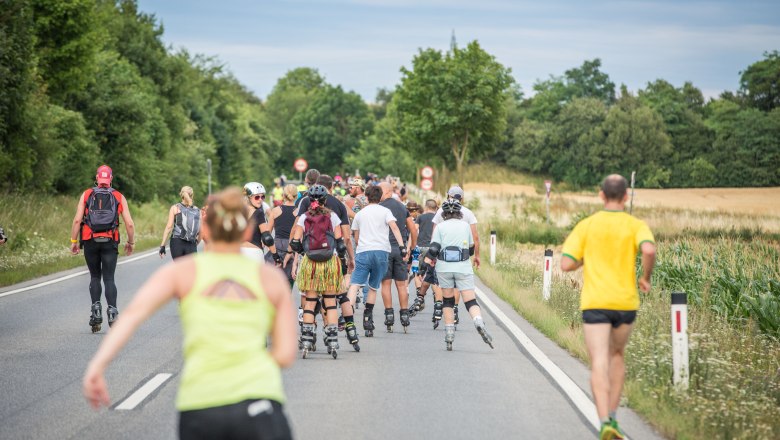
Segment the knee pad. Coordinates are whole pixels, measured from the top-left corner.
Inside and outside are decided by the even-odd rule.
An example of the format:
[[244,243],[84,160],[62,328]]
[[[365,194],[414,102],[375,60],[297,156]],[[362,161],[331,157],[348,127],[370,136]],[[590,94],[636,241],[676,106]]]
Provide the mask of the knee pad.
[[338,296],[339,305],[342,305],[346,303],[349,303],[349,298],[348,298],[346,293],[345,293]]
[[447,308],[454,308],[455,306],[455,298],[453,297],[444,297],[443,300],[443,307]]
[[473,307],[478,305],[476,298],[465,302],[466,309],[469,310]]
[[274,246],[275,242],[274,237],[268,232],[263,232],[261,235],[261,240],[264,245],[268,247]]

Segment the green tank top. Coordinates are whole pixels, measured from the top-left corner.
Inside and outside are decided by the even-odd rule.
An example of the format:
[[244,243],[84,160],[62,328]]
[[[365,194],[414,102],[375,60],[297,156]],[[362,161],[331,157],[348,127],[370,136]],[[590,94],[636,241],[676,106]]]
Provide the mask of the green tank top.
[[[280,368],[265,347],[267,337],[272,328],[276,311],[261,288],[258,263],[239,254],[198,253],[194,258],[196,263],[195,282],[192,290],[181,302],[179,307],[184,337],[183,351],[184,365],[176,406],[179,411],[202,409],[233,404],[249,399],[269,399],[284,403],[285,399]],[[242,293],[247,299],[224,299],[220,296],[231,288]]]

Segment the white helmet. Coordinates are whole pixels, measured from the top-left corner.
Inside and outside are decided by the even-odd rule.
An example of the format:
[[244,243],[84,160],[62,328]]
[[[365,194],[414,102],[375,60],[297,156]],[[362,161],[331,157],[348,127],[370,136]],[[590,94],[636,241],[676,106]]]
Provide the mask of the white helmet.
[[265,194],[266,191],[263,185],[257,182],[249,182],[243,186],[244,194],[247,197],[259,194]]

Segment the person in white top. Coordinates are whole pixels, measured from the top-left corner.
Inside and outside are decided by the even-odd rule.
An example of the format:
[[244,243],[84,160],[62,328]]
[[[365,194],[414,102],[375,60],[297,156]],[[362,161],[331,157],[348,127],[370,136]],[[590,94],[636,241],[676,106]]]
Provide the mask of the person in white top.
[[[454,200],[458,201],[461,206],[460,211],[462,215],[461,220],[469,224],[473,238],[474,244],[474,252],[472,260],[474,267],[479,268],[480,264],[480,249],[479,236],[477,228],[477,219],[471,210],[462,205],[464,198],[464,190],[459,186],[456,185],[449,188],[447,195],[450,201]],[[435,300],[434,307],[434,329],[438,325],[438,321],[442,315],[442,295],[434,290],[434,296]],[[455,290],[455,304],[454,308],[455,324],[459,323],[459,319],[458,315],[460,298],[460,291]],[[434,230],[435,231],[437,225],[444,221],[442,215],[444,210],[440,207],[436,213],[432,221]]]
[[[404,243],[395,219],[390,210],[378,204],[382,197],[382,189],[376,186],[372,186],[365,190],[369,205],[359,211],[353,220],[351,228],[353,232],[356,244],[355,268],[351,277],[348,295],[350,302],[354,307],[357,291],[368,283],[369,291],[364,310],[363,325],[367,338],[373,336],[373,309],[376,298],[376,293],[387,270],[388,258],[391,248],[389,233],[392,232],[398,243]],[[407,252],[405,245],[400,247],[401,254],[405,256]]]

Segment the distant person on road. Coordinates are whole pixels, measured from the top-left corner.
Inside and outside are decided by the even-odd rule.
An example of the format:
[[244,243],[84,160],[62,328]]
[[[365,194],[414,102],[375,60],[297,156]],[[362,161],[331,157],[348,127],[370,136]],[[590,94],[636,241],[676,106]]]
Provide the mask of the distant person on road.
[[619,175],[609,175],[602,183],[599,195],[605,205],[603,210],[580,221],[564,242],[561,266],[562,271],[573,271],[582,266],[584,280],[580,303],[582,313],[584,338],[591,362],[591,385],[598,415],[602,423],[600,433],[601,440],[625,437],[617,424],[616,416],[625,377],[624,351],[632,329],[640,303],[637,287],[635,262],[637,253],[641,252],[642,273],[639,279],[639,289],[647,294],[651,287],[650,279],[655,261],[655,248],[654,237],[646,223],[624,212],[625,203],[628,199],[626,178]]
[[417,294],[413,304],[410,308],[410,314],[414,316],[425,308],[425,296],[429,288],[433,289],[436,303],[433,308],[438,312],[438,316],[434,316],[435,329],[443,313],[442,294],[437,282],[435,270],[422,270],[426,267],[424,263],[433,231],[433,219],[439,207],[436,201],[432,199],[427,199],[424,205],[424,212],[417,217],[415,221],[418,228],[418,239],[420,270],[414,280]]
[[303,183],[298,186],[298,195],[295,204],[296,208],[301,200],[306,197],[308,188],[316,184],[319,177],[321,173],[317,169],[313,169],[313,168],[308,170],[305,176]]
[[193,189],[188,186],[183,186],[180,191],[181,202],[171,206],[169,213],[168,219],[159,251],[160,258],[162,259],[166,253],[165,244],[172,231],[173,234],[170,238],[170,245],[171,257],[175,259],[185,255],[197,252],[197,248],[200,238],[201,210],[193,204]]
[[[143,322],[171,300],[178,299],[184,339],[184,366],[176,403],[179,414],[179,435],[181,439],[217,439],[230,438],[253,439],[290,439],[291,432],[282,407],[285,397],[280,369],[292,365],[295,357],[295,326],[289,286],[282,272],[272,266],[258,263],[240,253],[241,243],[252,235],[247,209],[239,189],[232,187],[208,199],[209,213],[201,231],[210,244],[207,251],[178,259],[157,270],[140,289],[88,365],[83,381],[83,394],[94,408],[111,405],[104,371]],[[266,348],[265,341],[270,336],[270,348]]]
[[492,338],[488,333],[476,299],[473,269],[469,259],[474,255],[475,243],[469,223],[463,222],[462,206],[458,200],[449,200],[442,203],[442,221],[433,231],[430,244],[426,256],[431,259],[431,265],[435,267],[439,284],[443,292],[443,304],[445,327],[445,341],[447,350],[451,351],[455,335],[455,318],[454,311],[456,290],[462,295],[467,311],[472,318],[476,329],[485,342],[493,349]]
[[100,330],[103,320],[101,298],[102,292],[101,279],[105,287],[105,296],[108,306],[106,313],[109,325],[112,326],[118,315],[117,302],[117,290],[114,279],[120,245],[119,216],[124,220],[127,239],[125,246],[125,255],[132,255],[135,243],[135,229],[126,199],[122,194],[111,187],[113,176],[112,169],[105,164],[97,169],[96,180],[97,186],[84,191],[79,200],[70,235],[71,253],[77,256],[80,248],[84,248],[84,255],[90,274],[90,282],[89,289],[92,303],[89,323],[94,333]]
[[275,186],[273,190],[273,204],[275,208],[282,205],[284,201],[284,189],[281,183],[280,179],[276,178],[275,181]]
[[[295,217],[293,212],[295,208],[294,203],[297,196],[297,190],[295,185],[289,184],[283,188],[282,199],[282,204],[273,208],[270,213],[268,220],[268,225],[269,229],[274,231],[275,246],[282,261],[286,261],[287,250],[289,246],[289,241],[291,232],[294,225]],[[292,263],[286,264],[285,262],[283,269],[289,280],[292,286],[294,280],[291,273],[292,269]],[[266,261],[271,262],[267,256]]]
[[276,264],[281,266],[281,259],[277,251],[274,238],[270,232],[270,228],[267,222],[263,201],[266,195],[266,191],[262,184],[255,182],[250,182],[245,185],[243,189],[250,215],[253,226],[252,234],[246,242],[242,244],[241,249],[242,253],[258,261],[264,261],[263,246],[268,247]]

